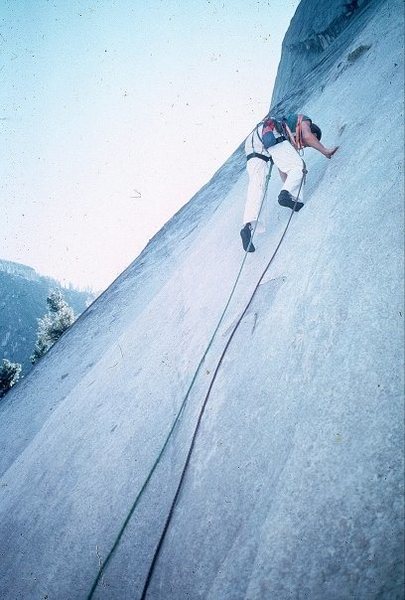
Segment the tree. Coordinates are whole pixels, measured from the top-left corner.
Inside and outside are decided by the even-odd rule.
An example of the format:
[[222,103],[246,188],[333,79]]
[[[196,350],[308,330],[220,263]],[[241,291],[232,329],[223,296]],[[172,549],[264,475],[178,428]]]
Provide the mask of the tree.
[[34,364],[48,351],[67,329],[71,326],[75,319],[73,310],[66,302],[61,291],[57,290],[51,293],[47,299],[48,311],[42,318],[38,319],[38,323],[37,338],[33,354],[30,358],[31,362]]
[[7,359],[3,359],[2,364],[0,367],[0,398],[4,396],[9,390],[19,379],[20,374],[22,366],[18,363],[12,363]]

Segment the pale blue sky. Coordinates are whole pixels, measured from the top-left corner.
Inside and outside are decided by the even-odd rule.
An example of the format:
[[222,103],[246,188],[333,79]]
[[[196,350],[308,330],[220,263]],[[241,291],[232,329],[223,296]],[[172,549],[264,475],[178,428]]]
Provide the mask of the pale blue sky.
[[268,109],[283,37],[299,0],[182,0],[153,0],[146,2],[123,0],[11,0],[0,7],[0,125],[2,144],[0,196],[1,210],[0,258],[27,264],[48,275],[82,286],[105,287],[132,261],[158,229],[213,175]]

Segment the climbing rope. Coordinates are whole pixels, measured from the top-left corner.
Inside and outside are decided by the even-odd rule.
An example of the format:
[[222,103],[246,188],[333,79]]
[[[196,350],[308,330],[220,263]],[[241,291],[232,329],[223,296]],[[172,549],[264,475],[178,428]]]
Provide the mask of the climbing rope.
[[[230,304],[239,281],[248,255],[248,250],[246,250],[236,278],[223,311],[202,357],[199,362],[182,403],[156,459],[153,464],[124,521],[120,529],[112,547],[105,559],[100,565],[98,572],[88,596],[86,600],[91,600],[100,580],[104,574],[105,570],[117,548],[121,540],[123,534],[145,490],[163,455],[174,431],[184,411],[192,389],[202,366],[209,351],[212,346],[214,339],[221,325]],[[270,160],[270,166],[267,173],[261,202],[257,218],[251,236],[251,240],[253,240],[266,195],[272,171],[273,164]]]
[[295,130],[295,136],[288,125],[287,121],[283,117],[282,125],[284,132],[285,130],[286,137],[290,142],[293,147],[301,158],[303,155],[304,145],[302,137],[302,127],[303,115],[299,114],[297,118],[297,122]]
[[266,266],[255,287],[246,306],[235,324],[222,352],[214,372],[208,389],[200,410],[189,449],[175,494],[160,538],[157,546],[149,569],[140,600],[145,600],[146,596],[168,529],[178,501],[195,444],[202,419],[211,392],[218,373],[226,353],[239,326],[247,312],[264,277],[272,263],[283,241],[288,229],[298,201],[307,173],[305,162],[303,160],[303,172],[297,196],[289,218],[278,244]]

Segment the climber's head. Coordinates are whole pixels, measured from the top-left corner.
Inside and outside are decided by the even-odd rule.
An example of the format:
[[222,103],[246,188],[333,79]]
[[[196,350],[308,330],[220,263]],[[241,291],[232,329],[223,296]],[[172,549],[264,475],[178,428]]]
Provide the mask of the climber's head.
[[320,128],[315,124],[311,122],[310,128],[312,133],[317,137],[318,141],[320,141],[322,136],[322,133]]

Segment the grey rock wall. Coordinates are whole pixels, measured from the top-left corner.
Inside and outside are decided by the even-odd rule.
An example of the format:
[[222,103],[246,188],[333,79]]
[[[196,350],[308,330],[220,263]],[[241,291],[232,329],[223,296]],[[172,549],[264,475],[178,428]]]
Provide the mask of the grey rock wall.
[[[186,477],[148,591],[147,600],[402,600],[404,593],[403,329],[404,325],[403,137],[392,114],[403,115],[403,24],[397,17],[403,2],[384,2],[357,21],[356,34],[335,45],[316,95],[309,90],[301,109],[319,118],[326,142],[341,145],[331,162],[313,151],[304,155],[309,169],[304,208],[293,218],[277,254],[229,346],[209,396]],[[0,405],[0,598],[86,600],[103,561],[115,546],[113,556],[103,572],[93,598],[108,600],[138,600],[168,513],[201,407],[226,342],[282,236],[291,213],[276,202],[280,182],[275,174],[270,183],[265,208],[267,231],[255,239],[256,253],[248,256],[241,279],[213,342],[212,338],[243,259],[239,234],[248,181],[239,149],[206,187],[157,234],[145,251],[85,313],[18,388],[12,391]]]
[[310,83],[313,78],[309,77],[312,70],[316,68],[316,76],[315,81],[321,82],[327,69],[333,62],[333,57],[337,51],[341,51],[343,46],[348,46],[370,17],[370,13],[378,7],[379,0],[360,0],[354,3],[346,2],[342,0],[302,0],[298,7],[283,41],[282,54],[274,87],[271,105],[273,107],[286,97],[298,95],[298,105],[311,90]]

